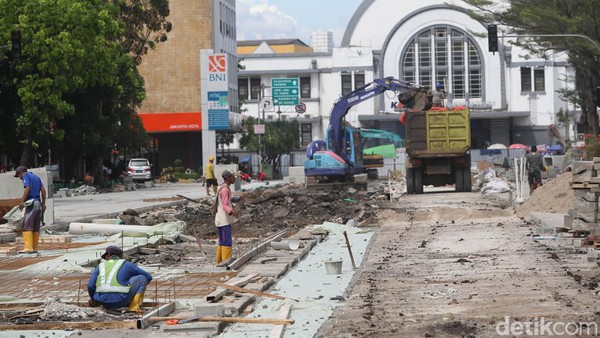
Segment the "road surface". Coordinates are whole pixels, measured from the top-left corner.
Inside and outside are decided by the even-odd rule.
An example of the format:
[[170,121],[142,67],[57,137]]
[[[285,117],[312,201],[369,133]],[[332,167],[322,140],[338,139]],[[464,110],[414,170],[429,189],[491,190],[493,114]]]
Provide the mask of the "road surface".
[[542,335],[569,333],[600,333],[597,299],[599,269],[595,262],[587,262],[586,250],[572,245],[572,240],[533,239],[539,228],[514,216],[512,209],[501,209],[494,203],[486,201],[477,193],[439,193],[403,196],[393,210],[383,211],[379,216],[377,235],[348,295],[348,300],[340,306],[319,333],[320,337],[482,337]]

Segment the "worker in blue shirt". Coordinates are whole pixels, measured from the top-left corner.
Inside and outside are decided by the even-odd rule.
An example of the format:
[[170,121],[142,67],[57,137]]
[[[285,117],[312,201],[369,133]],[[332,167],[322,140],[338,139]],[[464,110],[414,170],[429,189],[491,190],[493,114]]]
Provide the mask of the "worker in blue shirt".
[[95,268],[88,283],[88,292],[90,296],[89,306],[96,306],[101,305],[107,308],[112,309],[116,308],[127,307],[130,312],[143,312],[142,307],[145,289],[152,279],[151,275],[134,264],[123,259],[123,251],[119,247],[111,245],[106,248],[106,252],[102,255],[103,261]]
[[40,178],[33,173],[27,171],[27,167],[19,166],[15,171],[14,177],[19,177],[22,181],[24,189],[20,205],[21,208],[25,207],[25,212],[23,218],[22,233],[24,245],[24,249],[18,252],[28,254],[37,253],[41,225],[44,211],[45,211],[46,191]]

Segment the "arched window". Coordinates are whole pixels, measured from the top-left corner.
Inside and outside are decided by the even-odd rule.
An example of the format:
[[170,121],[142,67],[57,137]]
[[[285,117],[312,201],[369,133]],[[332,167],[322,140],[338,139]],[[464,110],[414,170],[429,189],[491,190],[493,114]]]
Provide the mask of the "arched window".
[[402,54],[400,62],[400,78],[406,81],[432,88],[436,82],[442,83],[445,89],[458,99],[483,97],[483,66],[481,59],[480,52],[475,43],[465,32],[456,28],[447,26],[432,26],[413,36]]

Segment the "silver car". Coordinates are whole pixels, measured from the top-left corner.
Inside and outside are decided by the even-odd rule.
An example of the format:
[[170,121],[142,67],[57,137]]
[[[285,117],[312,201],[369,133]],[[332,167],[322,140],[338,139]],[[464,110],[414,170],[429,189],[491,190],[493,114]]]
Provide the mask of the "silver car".
[[129,176],[133,178],[134,181],[147,181],[152,180],[151,166],[148,160],[144,158],[134,158],[129,161],[127,168],[127,172]]

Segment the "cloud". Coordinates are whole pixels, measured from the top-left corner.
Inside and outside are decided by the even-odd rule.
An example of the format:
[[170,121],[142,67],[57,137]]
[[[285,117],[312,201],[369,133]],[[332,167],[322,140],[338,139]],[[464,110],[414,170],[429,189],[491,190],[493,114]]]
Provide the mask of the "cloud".
[[236,5],[237,21],[237,40],[244,40],[267,39],[292,38],[299,38],[298,24],[293,17],[282,12],[275,6],[270,4],[264,0],[238,0]]

